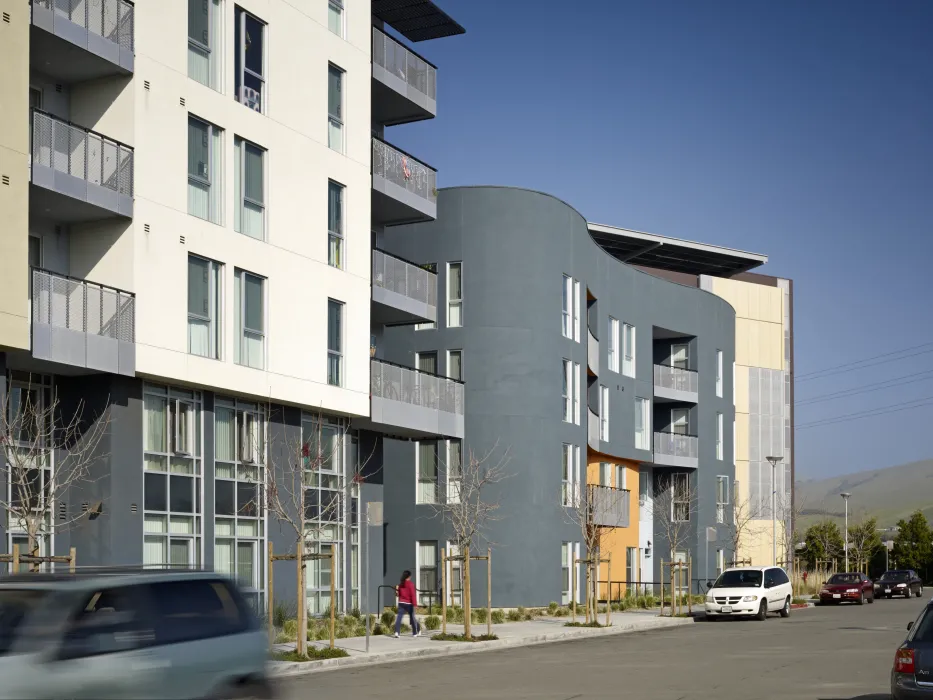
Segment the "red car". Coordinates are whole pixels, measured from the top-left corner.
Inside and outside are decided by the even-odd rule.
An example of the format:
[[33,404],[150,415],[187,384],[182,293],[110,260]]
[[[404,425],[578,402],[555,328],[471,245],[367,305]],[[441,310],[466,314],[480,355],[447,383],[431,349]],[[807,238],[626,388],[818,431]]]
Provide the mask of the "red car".
[[845,602],[854,602],[860,605],[874,602],[874,584],[866,575],[859,573],[837,573],[825,582],[819,594],[820,603],[824,605]]

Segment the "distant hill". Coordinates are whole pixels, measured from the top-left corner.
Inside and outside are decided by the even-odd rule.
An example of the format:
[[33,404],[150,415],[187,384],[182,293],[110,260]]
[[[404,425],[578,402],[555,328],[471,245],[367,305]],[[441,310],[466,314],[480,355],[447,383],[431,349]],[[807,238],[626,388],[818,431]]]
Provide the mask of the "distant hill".
[[850,522],[862,516],[877,516],[879,527],[890,527],[919,508],[933,524],[933,459],[896,466],[824,479],[797,481],[796,500],[802,507],[797,529],[801,531],[814,522],[826,517],[842,521],[844,517],[844,503],[839,494],[846,491],[852,494],[849,503]]

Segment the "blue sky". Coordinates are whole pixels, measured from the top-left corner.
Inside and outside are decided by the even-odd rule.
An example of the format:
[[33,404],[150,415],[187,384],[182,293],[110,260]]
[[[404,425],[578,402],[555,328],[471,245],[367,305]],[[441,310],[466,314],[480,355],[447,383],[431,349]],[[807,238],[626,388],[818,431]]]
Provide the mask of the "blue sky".
[[[933,3],[929,0],[592,0],[576,9],[555,0],[441,0],[440,5],[468,29],[466,35],[417,44],[415,48],[438,66],[438,116],[435,120],[388,129],[387,138],[439,169],[439,186],[470,184],[516,185],[546,191],[568,201],[590,220],[765,253],[771,258],[763,272],[795,279],[796,371],[800,375],[933,341],[933,243],[930,235],[933,207]],[[906,411],[797,430],[797,478],[835,474],[933,457],[933,404],[933,359],[933,343],[921,355],[797,383],[798,401],[901,377],[906,384],[797,407],[797,425],[885,407],[916,406]]]

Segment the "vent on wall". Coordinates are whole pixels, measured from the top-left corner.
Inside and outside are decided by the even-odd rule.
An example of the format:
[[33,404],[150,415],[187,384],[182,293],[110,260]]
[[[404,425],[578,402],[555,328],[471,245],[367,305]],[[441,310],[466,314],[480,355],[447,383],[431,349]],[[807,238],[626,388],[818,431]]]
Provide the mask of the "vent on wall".
[[137,513],[137,505],[136,503],[132,503],[130,507],[131,513]]
[[2,178],[2,184],[7,186],[10,185],[10,179],[8,175],[3,175]]
[[6,12],[2,12],[3,22],[8,23],[10,23],[11,19],[10,14]]
[[148,91],[149,89],[150,91],[150,81],[146,80],[144,80],[144,89]]
[[61,84],[56,84],[55,87],[55,91],[58,93],[62,93],[63,87]]
[[87,502],[83,502],[82,505],[82,509],[81,507],[82,512],[87,512],[89,508],[89,503]]
[[65,520],[67,516],[67,504],[64,502],[59,502],[59,520]]
[[179,241],[181,244],[185,244],[186,241],[185,236],[181,235],[180,237],[179,235]]
[[185,98],[181,96],[179,100],[180,106],[184,107],[186,103],[185,102]]
[[145,233],[149,233],[150,231],[150,224],[146,223],[145,225],[144,223],[144,231]]

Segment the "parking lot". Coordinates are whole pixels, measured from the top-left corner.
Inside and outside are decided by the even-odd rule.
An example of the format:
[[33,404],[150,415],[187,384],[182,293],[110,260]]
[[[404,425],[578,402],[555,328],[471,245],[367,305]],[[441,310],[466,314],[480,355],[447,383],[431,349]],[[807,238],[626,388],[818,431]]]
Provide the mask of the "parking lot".
[[896,647],[928,596],[918,599],[879,600],[872,605],[847,605],[795,610],[788,620],[772,616],[766,622],[731,620],[712,623],[699,622],[691,627],[529,647],[512,650],[327,672],[279,682],[281,697],[290,700],[309,697],[426,700],[473,700],[490,698],[552,700],[633,697],[658,699],[746,700],[752,698],[827,700],[879,700],[889,698],[888,679]]

